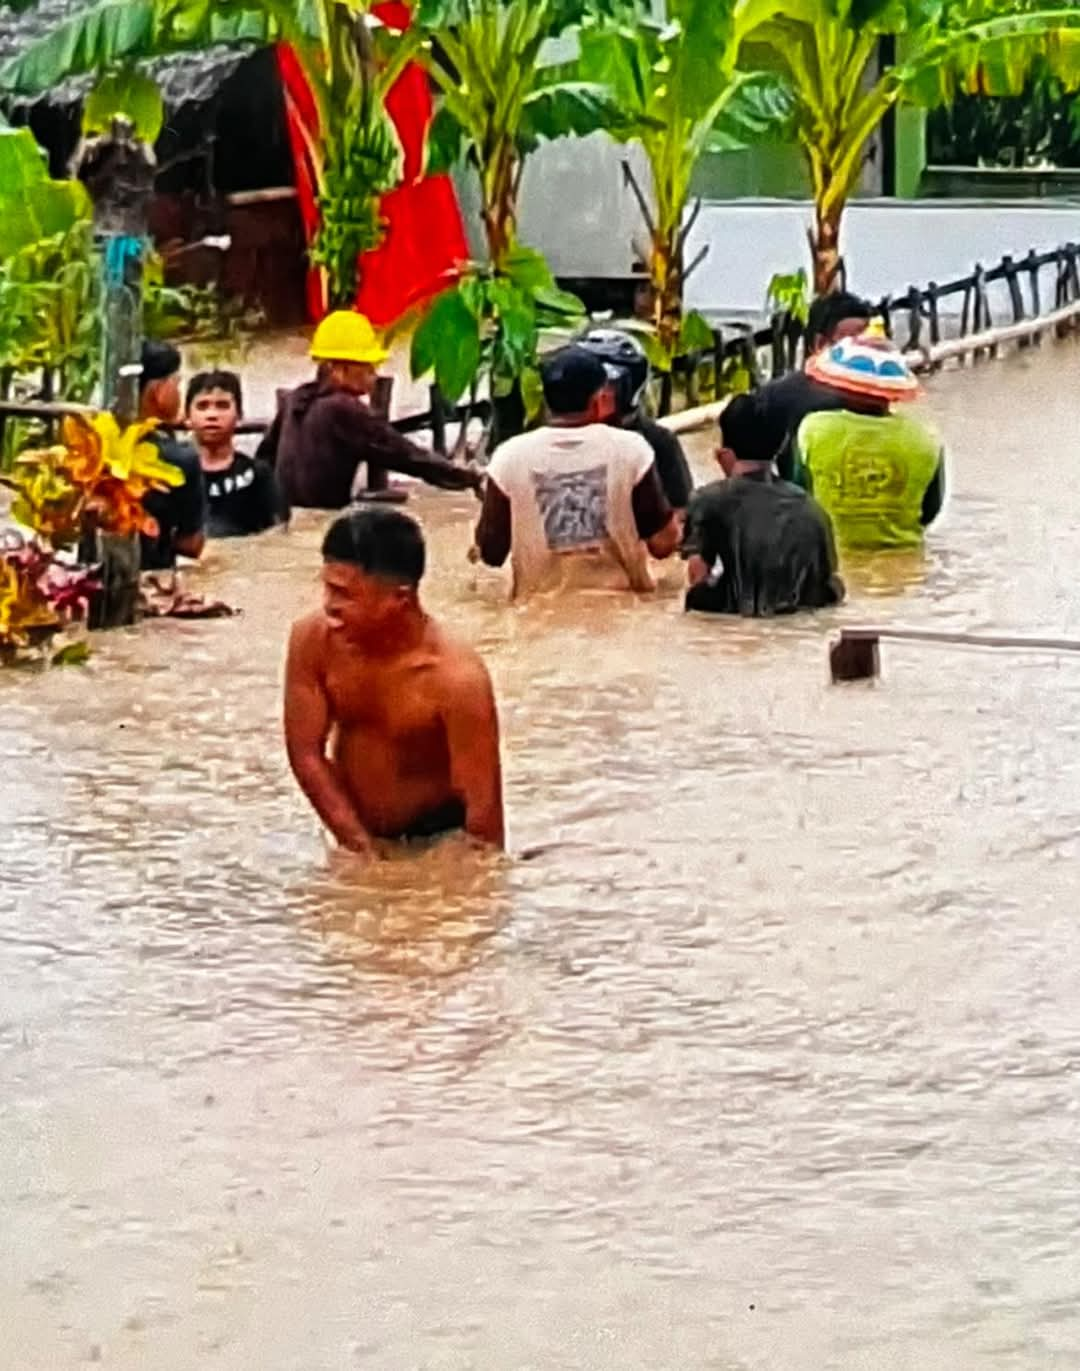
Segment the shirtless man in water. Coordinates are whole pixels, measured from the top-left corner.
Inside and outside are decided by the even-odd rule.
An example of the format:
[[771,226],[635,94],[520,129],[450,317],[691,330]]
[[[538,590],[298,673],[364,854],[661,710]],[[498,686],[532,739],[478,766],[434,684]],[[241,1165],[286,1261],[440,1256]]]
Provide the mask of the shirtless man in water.
[[376,840],[429,839],[460,829],[475,839],[502,849],[504,832],[497,712],[488,671],[475,653],[447,638],[420,606],[418,590],[425,566],[425,546],[419,525],[398,510],[371,508],[344,514],[330,528],[323,545],[324,609],[295,623],[289,645],[285,691],[285,736],[292,771],[317,813],[343,848],[367,856],[376,855]]

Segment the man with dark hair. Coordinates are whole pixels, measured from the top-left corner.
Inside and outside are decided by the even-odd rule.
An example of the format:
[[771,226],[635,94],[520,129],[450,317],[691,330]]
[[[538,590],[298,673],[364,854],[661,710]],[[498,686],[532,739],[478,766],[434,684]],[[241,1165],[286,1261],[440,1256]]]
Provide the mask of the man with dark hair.
[[594,327],[578,339],[578,345],[599,358],[608,370],[614,401],[614,411],[609,422],[644,437],[653,452],[659,478],[669,504],[676,512],[685,510],[694,487],[693,479],[682,445],[675,434],[649,417],[645,411],[645,399],[650,376],[650,364],[642,344],[632,335],[621,330]]
[[647,556],[670,557],[678,543],[678,526],[659,479],[652,450],[642,436],[607,425],[613,405],[606,366],[590,352],[573,345],[548,356],[541,365],[548,420],[546,426],[511,439],[497,450],[489,467],[484,506],[474,539],[480,556],[490,566],[501,566],[512,555],[514,596],[568,586],[653,590]]
[[697,490],[688,508],[682,554],[689,558],[686,609],[761,618],[836,604],[844,597],[844,587],[837,574],[837,557],[829,518],[803,490],[776,477],[773,462],[784,433],[775,420],[763,415],[754,396],[737,395],[721,415],[721,446],[716,454],[727,479]]
[[[200,461],[195,449],[160,430],[152,436],[163,459],[178,468],[185,477],[182,485],[162,491],[153,491],[144,496],[144,508],[157,524],[157,535],[141,535],[141,565],[144,570],[165,570],[175,566],[177,554],[198,560],[205,546],[206,498]],[[177,349],[169,343],[146,341],[141,349],[140,410],[142,418],[157,420],[166,430],[178,424],[181,417],[181,397],[179,381],[181,358]]]
[[[795,437],[804,418],[810,413],[844,409],[858,410],[859,401],[820,384],[801,370],[765,383],[758,393],[761,412],[767,416],[769,424],[782,426],[784,435],[777,456],[779,474],[786,480],[792,480],[794,473],[793,445]],[[864,331],[872,315],[872,308],[866,300],[847,292],[835,292],[814,300],[809,309],[805,337],[805,356],[807,361],[827,347]]]
[[186,400],[187,423],[194,438],[202,468],[208,504],[208,535],[213,538],[228,538],[260,533],[287,518],[272,469],[264,462],[236,450],[235,443],[236,429],[244,411],[240,377],[233,371],[215,370],[198,373],[189,383]]
[[366,467],[367,491],[382,492],[388,488],[388,470],[410,475],[437,487],[451,490],[478,489],[484,484],[482,474],[417,447],[385,419],[374,414],[366,402],[375,389],[378,368],[387,358],[388,352],[366,316],[350,311],[336,311],[321,322],[314,336],[310,355],[319,367],[317,378],[286,395],[272,426],[255,455],[268,461],[290,506],[337,510],[350,504],[360,467]]
[[490,677],[478,655],[447,637],[422,609],[417,591],[425,569],[425,546],[420,527],[404,513],[385,507],[371,507],[341,515],[332,525],[323,544],[324,608],[294,624],[289,645],[285,684],[284,725],[289,760],[298,783],[340,846],[365,856],[376,855],[376,840],[430,839],[458,830],[500,849],[505,844],[497,712]]

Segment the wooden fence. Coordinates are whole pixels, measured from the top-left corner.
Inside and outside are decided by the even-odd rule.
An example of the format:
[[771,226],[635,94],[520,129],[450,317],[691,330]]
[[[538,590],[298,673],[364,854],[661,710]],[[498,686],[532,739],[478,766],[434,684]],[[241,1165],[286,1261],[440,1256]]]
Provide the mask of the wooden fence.
[[[1007,256],[988,270],[977,264],[969,276],[943,284],[934,282],[880,299],[874,307],[893,336],[919,369],[937,369],[945,360],[996,356],[1002,345],[1014,341],[1021,347],[1037,346],[1046,332],[1060,337],[1080,325],[1080,245],[1069,243],[1040,254],[1033,249],[1021,260]],[[721,379],[732,360],[742,361],[755,386],[767,376],[783,375],[801,365],[804,328],[788,314],[777,314],[763,328],[732,320],[713,325],[713,347],[678,358],[673,375],[683,380],[688,408],[697,405],[705,370]],[[447,428],[468,418],[486,419],[491,415],[489,402],[448,406],[433,385],[428,411],[393,421],[401,433],[431,432],[434,451],[447,453]],[[86,411],[86,407],[52,400],[53,377],[47,375],[38,400],[10,400],[11,376],[0,376],[0,452],[8,417],[42,420],[50,435],[61,416]],[[662,418],[672,411],[675,377],[665,376],[660,384],[659,411]],[[240,433],[262,433],[269,425],[269,419],[251,419],[241,424]],[[380,398],[388,413],[390,394],[384,390]]]

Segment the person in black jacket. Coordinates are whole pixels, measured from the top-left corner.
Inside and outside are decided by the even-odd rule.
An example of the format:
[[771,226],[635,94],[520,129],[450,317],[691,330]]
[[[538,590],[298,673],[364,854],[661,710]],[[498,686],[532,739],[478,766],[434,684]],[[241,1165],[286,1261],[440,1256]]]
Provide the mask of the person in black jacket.
[[687,610],[764,617],[829,606],[841,602],[845,589],[837,574],[837,557],[831,524],[825,511],[800,488],[776,477],[773,461],[784,431],[763,416],[755,396],[739,395],[728,404],[721,417],[721,446],[716,455],[727,479],[699,489],[692,498],[686,518],[681,554],[688,560]]
[[660,481],[669,505],[677,512],[685,510],[695,486],[685,454],[677,436],[644,414],[643,403],[650,376],[650,366],[645,352],[639,341],[630,334],[620,330],[597,328],[589,331],[578,340],[578,345],[591,353],[604,363],[611,379],[615,405],[611,423],[642,435],[652,448]]
[[[793,480],[795,475],[794,449],[796,436],[803,420],[811,413],[846,409],[861,413],[858,397],[848,396],[813,379],[803,369],[767,382],[757,393],[760,410],[768,423],[783,429],[783,439],[776,457],[777,470],[784,480]],[[807,360],[825,348],[845,338],[864,333],[874,312],[866,300],[847,292],[836,292],[816,299],[810,307],[805,334],[805,355]]]
[[274,422],[255,455],[273,466],[284,497],[291,506],[337,511],[351,503],[359,469],[365,465],[368,490],[386,490],[388,469],[410,475],[444,490],[482,489],[482,474],[417,447],[386,420],[373,413],[366,402],[374,389],[378,367],[388,355],[367,318],[347,310],[328,315],[316,331],[310,354],[320,367],[316,379],[297,388],[284,398]]
[[181,414],[181,396],[179,380],[181,357],[176,347],[164,342],[147,341],[141,346],[140,411],[142,419],[156,420],[162,427],[150,436],[163,459],[178,468],[185,478],[181,485],[163,490],[152,490],[144,497],[143,506],[156,525],[156,533],[141,535],[141,565],[143,570],[158,571],[174,568],[179,555],[198,560],[205,545],[207,513],[205,490],[199,458],[192,445],[178,440],[169,430],[180,422]]

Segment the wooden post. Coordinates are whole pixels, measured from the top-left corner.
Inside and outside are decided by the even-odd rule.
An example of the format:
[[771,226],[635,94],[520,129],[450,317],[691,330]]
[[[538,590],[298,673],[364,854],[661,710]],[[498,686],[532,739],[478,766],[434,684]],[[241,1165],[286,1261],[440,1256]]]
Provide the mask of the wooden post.
[[[112,410],[122,430],[138,418],[142,333],[142,275],[147,242],[149,205],[156,179],[153,152],[136,138],[132,121],[115,117],[107,134],[83,145],[77,172],[92,199],[95,234],[101,247],[104,294],[101,391],[103,405]],[[91,607],[90,627],[108,628],[134,623],[137,613],[141,547],[137,535],[125,538],[104,534],[93,524],[87,525],[80,547],[81,560],[101,567],[102,590]]]
[[713,327],[714,400],[719,399],[721,392],[724,364],[725,360],[723,330],[719,327]]
[[911,284],[908,295],[909,305],[909,335],[907,350],[916,351],[920,348],[922,329],[922,303],[920,293],[915,286]]
[[446,421],[445,410],[441,390],[434,383],[429,390],[433,447],[435,452],[441,455],[446,455],[447,447]]
[[929,328],[931,347],[936,346],[941,340],[939,305],[939,288],[936,282],[930,282],[926,293],[929,318]]
[[[1026,261],[1026,268],[1028,272],[1033,317],[1038,318],[1041,313],[1041,301],[1040,272],[1038,257],[1034,248],[1030,248]],[[1035,331],[1032,339],[1034,346],[1041,346],[1041,331]]]
[[771,372],[773,376],[785,375],[784,317],[779,313],[774,312],[770,318],[772,367]]

